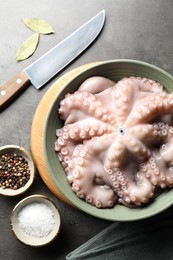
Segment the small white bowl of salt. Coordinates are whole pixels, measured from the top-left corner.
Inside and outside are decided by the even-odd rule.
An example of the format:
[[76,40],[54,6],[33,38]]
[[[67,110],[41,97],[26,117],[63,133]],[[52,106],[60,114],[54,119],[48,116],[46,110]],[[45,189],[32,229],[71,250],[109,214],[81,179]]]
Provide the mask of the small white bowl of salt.
[[11,215],[10,222],[12,231],[15,237],[21,242],[27,245],[38,247],[44,246],[52,242],[57,236],[59,234],[61,223],[60,215],[58,210],[54,203],[48,198],[42,195],[32,195],[25,198],[18,203],[14,208]]

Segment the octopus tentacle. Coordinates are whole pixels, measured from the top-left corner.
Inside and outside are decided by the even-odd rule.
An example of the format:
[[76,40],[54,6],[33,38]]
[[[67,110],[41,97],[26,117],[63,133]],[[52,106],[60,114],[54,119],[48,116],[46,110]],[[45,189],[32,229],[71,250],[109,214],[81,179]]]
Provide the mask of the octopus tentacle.
[[173,158],[172,153],[173,155],[173,150],[172,146],[173,142],[172,140],[167,143],[162,145],[159,152],[158,151],[154,153],[152,155],[147,163],[142,164],[142,166],[145,170],[145,174],[148,179],[156,186],[163,188],[167,187],[171,187],[173,184]]
[[[95,156],[93,154],[88,143],[80,146],[77,153],[73,157],[70,163],[68,177],[69,181],[72,182],[72,189],[79,197],[83,196],[87,202],[92,204],[99,208],[106,207],[111,207],[116,203],[117,197],[115,193],[111,188],[105,174],[104,168],[100,160]],[[89,174],[89,179],[87,178]]]
[[[121,80],[115,85],[114,90],[114,97],[115,103],[114,101],[115,107],[115,113],[120,126],[126,120],[133,107],[133,103],[137,101],[136,100],[137,92],[139,95],[139,89],[137,85],[131,84],[133,83],[131,80],[127,79],[123,80]],[[135,90],[134,88],[135,86]]]
[[138,86],[141,91],[148,92],[152,92],[157,93],[163,91],[163,85],[162,85],[154,80],[145,78],[137,77],[130,77],[130,79],[132,79]]
[[79,91],[84,92],[86,91],[90,93],[95,94],[102,92],[102,91],[115,85],[115,82],[113,81],[100,76],[95,76],[91,77],[85,80],[81,85],[78,90]]
[[[85,113],[92,114],[89,112],[94,111],[95,111],[98,106],[99,108],[99,104],[96,103],[96,99],[95,96],[87,92],[81,92],[77,91],[73,94],[67,94],[65,98],[65,99],[60,102],[59,114],[60,114],[62,119],[66,120],[69,115],[71,112],[71,110],[81,110]],[[90,111],[89,109],[90,106],[94,109]]]
[[104,135],[104,134],[113,132],[113,127],[109,126],[106,124],[99,121],[99,120],[86,119],[80,121],[80,125],[79,123],[75,123],[71,126],[70,124],[69,128],[70,127],[69,131],[73,133],[73,131],[77,135],[75,140],[81,141],[79,140],[83,139],[90,139],[94,136],[99,136]]
[[141,101],[138,102],[134,107],[134,108],[130,114],[127,121],[126,122],[127,125],[134,125],[142,123],[143,121],[148,122],[149,122],[155,118],[155,117],[161,113],[172,113],[173,109],[173,101],[169,94],[167,94],[167,93],[163,91],[159,93],[152,93],[145,98]]
[[[65,98],[61,103],[59,110],[62,119],[65,120],[70,116],[72,112],[76,114],[79,109],[79,113],[81,117],[81,112],[83,112],[83,117],[86,115],[97,119],[105,123],[113,123],[112,119],[111,112],[104,108],[102,103],[99,99],[99,98],[87,92],[81,92],[77,91],[73,94],[67,94]],[[77,115],[76,115],[76,119],[77,119]]]
[[[129,181],[128,183],[128,187],[126,193],[128,193],[124,196],[123,200],[127,203],[131,204],[132,203],[139,206],[140,205],[143,203],[148,203],[152,197],[153,197],[155,188],[153,184],[148,180],[142,172],[137,172],[136,176],[135,177],[135,181]],[[121,204],[122,202],[122,197],[121,199]]]
[[[114,151],[116,155],[116,148],[112,144],[111,149],[111,153],[109,152],[106,159],[107,159],[107,165],[110,165],[106,169],[107,174],[109,178],[110,184],[120,199],[119,202],[124,204],[125,203],[130,205],[132,203],[136,205],[140,205],[142,203],[147,203],[153,195],[154,189],[154,187],[152,183],[147,179],[142,171],[137,171],[139,162],[136,161],[136,164],[130,165],[127,161],[123,161],[121,157],[121,161],[114,155],[114,157],[111,157],[110,154],[115,154],[112,152]],[[144,158],[145,158],[145,155],[141,155],[140,151],[134,151],[136,158],[138,155],[139,159]],[[123,158],[126,158],[127,150],[127,149],[120,147],[123,151]],[[127,164],[128,166],[128,170],[127,168],[123,166]],[[117,155],[122,155],[122,152]]]
[[114,163],[118,160],[120,165],[121,161],[122,158],[123,160],[123,158],[126,154],[126,149],[124,148],[126,148],[125,144],[124,144],[122,139],[117,134],[117,138],[115,138],[113,144],[112,142],[109,148],[108,148],[104,162],[104,163],[107,168],[109,164],[109,168],[113,167]]

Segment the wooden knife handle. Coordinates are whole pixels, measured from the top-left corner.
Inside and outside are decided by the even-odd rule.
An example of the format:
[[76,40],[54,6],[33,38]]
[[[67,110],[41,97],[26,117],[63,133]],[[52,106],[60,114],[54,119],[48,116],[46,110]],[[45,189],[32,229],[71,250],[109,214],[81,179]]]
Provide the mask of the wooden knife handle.
[[24,89],[29,82],[29,79],[27,75],[22,71],[20,72],[6,83],[4,85],[0,86],[0,111],[5,108],[6,104],[7,106],[11,100],[15,98],[20,91]]

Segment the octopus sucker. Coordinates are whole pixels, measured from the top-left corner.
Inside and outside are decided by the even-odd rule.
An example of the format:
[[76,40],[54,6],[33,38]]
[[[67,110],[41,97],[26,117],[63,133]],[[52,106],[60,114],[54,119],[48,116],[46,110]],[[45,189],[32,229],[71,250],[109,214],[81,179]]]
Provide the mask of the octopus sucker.
[[166,93],[162,85],[154,80],[135,76],[126,77],[116,82],[106,78],[98,76],[94,76],[85,80],[74,94],[67,94],[64,99],[60,102],[59,113],[60,117],[64,122],[64,126],[56,130],[57,139],[54,145],[55,151],[63,168],[66,173],[69,184],[78,197],[98,208],[109,208],[114,206],[118,203],[128,207],[138,207],[151,201],[156,194],[158,188],[173,187],[173,93]]

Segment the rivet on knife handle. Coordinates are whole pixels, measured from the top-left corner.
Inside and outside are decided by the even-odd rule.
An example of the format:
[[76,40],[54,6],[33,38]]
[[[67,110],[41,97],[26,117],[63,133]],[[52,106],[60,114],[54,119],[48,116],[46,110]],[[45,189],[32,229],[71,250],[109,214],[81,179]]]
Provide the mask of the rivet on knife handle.
[[4,85],[0,86],[0,111],[19,93],[22,89],[26,87],[26,86],[29,82],[29,79],[27,75],[22,71],[17,74],[17,75],[12,78],[7,82]]

